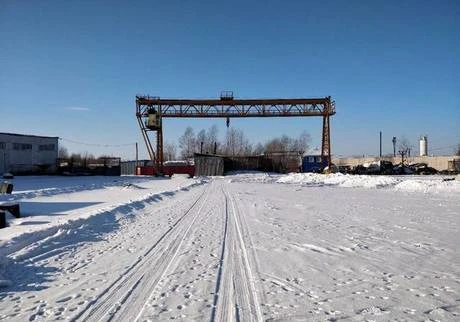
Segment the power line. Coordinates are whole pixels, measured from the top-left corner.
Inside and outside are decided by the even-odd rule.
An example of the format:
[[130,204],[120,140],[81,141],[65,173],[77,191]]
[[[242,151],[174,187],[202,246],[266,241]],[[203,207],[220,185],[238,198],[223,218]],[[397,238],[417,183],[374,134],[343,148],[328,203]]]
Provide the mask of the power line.
[[81,142],[65,138],[60,137],[59,140],[66,141],[76,144],[84,145],[88,146],[105,147],[115,147],[132,146],[136,144],[137,143],[133,143],[115,144],[107,144],[91,143]]

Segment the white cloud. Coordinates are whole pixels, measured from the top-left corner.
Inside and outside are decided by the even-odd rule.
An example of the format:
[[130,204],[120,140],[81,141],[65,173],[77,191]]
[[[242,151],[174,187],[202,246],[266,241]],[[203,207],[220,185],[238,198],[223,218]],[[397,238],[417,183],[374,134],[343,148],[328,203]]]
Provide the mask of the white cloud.
[[64,109],[68,110],[73,111],[90,111],[90,109],[85,107],[67,107]]

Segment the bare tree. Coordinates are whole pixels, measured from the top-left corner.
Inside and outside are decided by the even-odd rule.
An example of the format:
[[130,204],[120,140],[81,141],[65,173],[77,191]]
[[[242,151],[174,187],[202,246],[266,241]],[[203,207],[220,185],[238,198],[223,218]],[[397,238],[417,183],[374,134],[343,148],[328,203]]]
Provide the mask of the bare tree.
[[196,146],[195,150],[200,152],[201,153],[205,153],[210,151],[207,151],[207,140],[206,131],[203,129],[199,131],[196,137],[196,142],[197,148]]
[[253,155],[253,146],[248,140],[244,140],[242,148],[243,148],[242,153],[242,155],[248,156]]
[[262,143],[259,142],[254,148],[253,150],[253,154],[255,155],[259,155],[263,154],[263,153],[265,149]]
[[306,152],[308,150],[311,139],[310,135],[305,131],[303,131],[299,136],[298,138],[294,139],[293,144],[291,150],[295,151],[299,151],[302,154]]
[[402,137],[399,142],[398,149],[399,154],[401,155],[403,154],[410,157],[410,154],[413,147],[408,139],[404,137]]
[[70,155],[70,159],[74,160],[75,161],[81,161],[82,159],[82,157],[80,153],[73,153]]
[[87,167],[90,162],[94,160],[95,160],[95,159],[94,155],[90,154],[89,152],[85,151],[82,157],[82,162],[84,167]]
[[398,152],[400,156],[401,154],[401,162],[403,165],[406,160],[405,161],[405,157],[409,156],[410,158],[410,152],[412,148],[412,146],[407,138],[403,137],[400,140],[398,147]]
[[235,156],[238,150],[238,130],[233,127],[227,129],[225,147],[225,154]]
[[456,149],[455,154],[456,156],[460,156],[460,145],[459,143]]
[[194,152],[195,152],[196,140],[193,129],[191,126],[187,127],[184,133],[179,139],[179,146],[181,150],[181,156],[184,160],[185,159],[189,157],[192,157]]
[[282,147],[281,140],[280,138],[274,138],[266,143],[265,146],[265,152],[273,152],[282,151]]
[[164,147],[164,155],[165,161],[171,161],[176,159],[177,149],[175,143],[171,142],[167,142]]
[[72,153],[70,156],[70,162],[71,166],[83,166],[84,164],[84,158],[81,153]]
[[213,154],[216,146],[220,146],[220,142],[218,142],[218,129],[216,125],[214,125],[207,130],[203,129],[199,131],[196,137],[196,146],[195,150],[200,152],[201,153]]
[[68,150],[65,146],[59,146],[58,153],[58,158],[66,159],[70,157]]
[[281,147],[281,151],[290,151],[292,146],[293,139],[288,136],[283,134],[280,139]]
[[231,127],[227,131],[225,146],[225,153],[228,155],[237,156],[247,154],[245,153],[251,154],[252,147],[247,139],[246,139],[242,130]]
[[206,144],[205,148],[207,152],[212,153],[214,153],[214,149],[215,145],[218,146],[220,145],[218,141],[218,129],[216,125],[213,125],[206,133]]
[[309,134],[305,131],[303,131],[298,138],[292,138],[286,135],[282,135],[281,137],[272,139],[265,144],[265,152],[277,152],[296,151],[302,153],[308,150],[310,139]]

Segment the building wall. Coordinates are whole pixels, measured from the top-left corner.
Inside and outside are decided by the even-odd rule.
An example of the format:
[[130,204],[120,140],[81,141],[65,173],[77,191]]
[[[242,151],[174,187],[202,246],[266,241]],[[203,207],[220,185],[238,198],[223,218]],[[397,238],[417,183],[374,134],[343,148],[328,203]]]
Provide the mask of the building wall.
[[136,175],[136,166],[143,166],[141,167],[147,166],[149,162],[152,162],[149,160],[141,160],[135,161],[131,160],[133,161],[123,161],[120,163],[121,169],[121,175]]
[[224,175],[224,157],[213,156],[195,155],[194,159],[195,169],[195,176],[220,176]]
[[6,133],[0,133],[0,172],[26,173],[37,172],[53,173],[56,169],[55,163],[58,156],[58,137],[46,137]]
[[[447,170],[449,166],[449,161],[456,160],[460,160],[460,157],[456,156],[417,156],[413,157],[406,157],[405,160],[408,164],[413,163],[426,163],[430,167],[432,167],[439,171]],[[360,164],[375,162],[380,160],[380,157],[353,157],[351,158],[333,158],[332,162],[338,166],[347,165],[352,166],[356,166]],[[381,159],[389,161],[393,163],[393,164],[397,164],[401,162],[401,157],[382,157]]]

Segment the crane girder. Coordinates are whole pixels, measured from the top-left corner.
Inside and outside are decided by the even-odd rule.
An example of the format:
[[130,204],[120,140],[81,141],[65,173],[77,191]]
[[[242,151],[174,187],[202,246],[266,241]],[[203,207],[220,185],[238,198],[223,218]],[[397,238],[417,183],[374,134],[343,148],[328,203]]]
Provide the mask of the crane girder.
[[199,99],[195,100],[183,99],[163,99],[145,96],[138,96],[135,101],[139,107],[138,112],[141,116],[147,116],[149,110],[153,108],[160,112],[162,117],[178,118],[183,117],[201,118],[254,117],[273,117],[314,116],[335,115],[335,105],[330,97],[306,99],[241,99],[223,100]]

